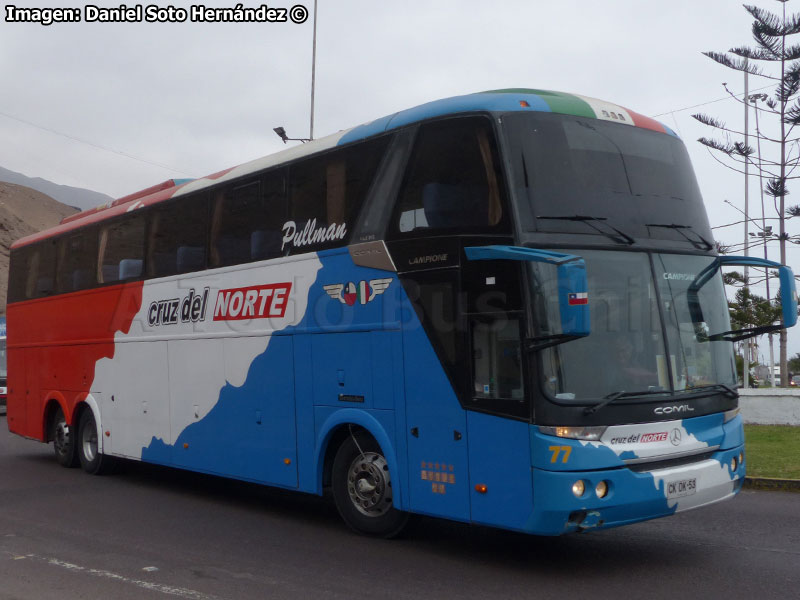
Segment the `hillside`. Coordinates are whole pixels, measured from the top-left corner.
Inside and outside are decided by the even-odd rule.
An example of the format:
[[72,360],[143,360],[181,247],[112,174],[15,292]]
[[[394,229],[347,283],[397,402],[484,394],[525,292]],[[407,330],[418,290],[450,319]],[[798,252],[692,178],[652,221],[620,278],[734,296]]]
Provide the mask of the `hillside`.
[[63,217],[78,212],[73,207],[65,205],[35,190],[15,184],[0,182],[0,314],[5,314],[10,246],[15,240],[58,224]]
[[29,177],[20,173],[0,167],[0,182],[12,183],[19,186],[24,186],[40,192],[61,203],[84,210],[112,201],[111,197],[95,191],[58,184],[38,177]]

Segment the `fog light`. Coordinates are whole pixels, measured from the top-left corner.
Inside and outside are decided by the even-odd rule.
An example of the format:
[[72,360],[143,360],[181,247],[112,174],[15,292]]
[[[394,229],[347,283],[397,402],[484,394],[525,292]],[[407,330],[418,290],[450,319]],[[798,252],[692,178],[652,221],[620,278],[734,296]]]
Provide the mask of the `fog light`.
[[744,457],[743,452],[740,452],[739,455],[739,464],[742,465],[744,461]]
[[734,456],[731,460],[731,467],[732,471],[735,471],[736,470],[738,465],[738,461],[737,457]]
[[601,481],[596,485],[595,492],[598,498],[603,498],[607,495],[608,491],[608,485],[605,481]]
[[572,491],[575,496],[580,497],[584,495],[585,489],[585,484],[581,479],[572,484]]

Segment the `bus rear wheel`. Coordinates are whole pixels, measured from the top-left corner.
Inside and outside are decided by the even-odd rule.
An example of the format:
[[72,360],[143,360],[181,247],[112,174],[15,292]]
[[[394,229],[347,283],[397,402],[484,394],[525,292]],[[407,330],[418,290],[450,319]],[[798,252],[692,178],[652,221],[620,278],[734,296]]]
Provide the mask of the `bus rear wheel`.
[[77,466],[78,462],[77,450],[75,441],[76,435],[76,428],[67,424],[62,408],[58,408],[53,421],[50,435],[53,442],[54,452],[58,463],[63,466],[69,468]]
[[77,452],[82,469],[87,473],[95,475],[101,474],[107,470],[110,459],[100,452],[99,436],[95,418],[91,409],[87,408],[82,412],[79,423],[77,442]]
[[335,457],[332,470],[332,484],[334,501],[339,512],[346,524],[357,532],[378,537],[390,538],[399,534],[408,520],[408,513],[396,509],[393,504],[393,488],[387,461],[379,446],[371,436],[362,431],[352,433],[340,446]]

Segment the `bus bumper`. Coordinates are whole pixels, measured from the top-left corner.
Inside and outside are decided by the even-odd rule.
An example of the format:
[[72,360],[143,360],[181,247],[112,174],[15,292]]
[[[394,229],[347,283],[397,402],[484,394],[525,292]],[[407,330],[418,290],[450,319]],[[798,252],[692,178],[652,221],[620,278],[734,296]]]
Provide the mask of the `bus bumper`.
[[[714,503],[732,497],[741,489],[745,474],[745,467],[739,457],[744,455],[744,446],[718,451],[706,460],[674,467],[638,473],[627,468],[570,472],[557,472],[533,468],[534,510],[527,528],[530,532],[542,535],[557,535],[570,532],[609,528],[665,516]],[[582,480],[585,491],[579,498],[573,493],[573,484]],[[596,486],[605,481],[608,491],[604,498],[597,497]]]

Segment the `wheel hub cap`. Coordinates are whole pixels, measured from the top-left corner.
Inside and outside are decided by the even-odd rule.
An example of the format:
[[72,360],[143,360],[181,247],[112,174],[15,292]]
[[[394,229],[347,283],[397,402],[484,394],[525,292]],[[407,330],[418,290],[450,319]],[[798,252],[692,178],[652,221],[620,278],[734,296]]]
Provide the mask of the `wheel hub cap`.
[[379,454],[372,452],[367,452],[355,458],[348,471],[348,492],[353,505],[364,515],[377,517],[386,513],[392,507],[392,493],[388,467],[385,458]]

